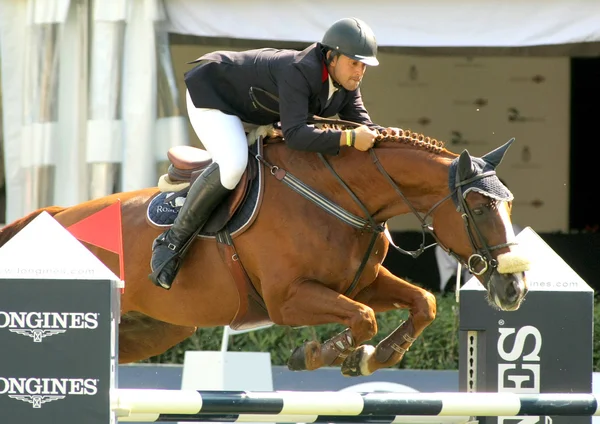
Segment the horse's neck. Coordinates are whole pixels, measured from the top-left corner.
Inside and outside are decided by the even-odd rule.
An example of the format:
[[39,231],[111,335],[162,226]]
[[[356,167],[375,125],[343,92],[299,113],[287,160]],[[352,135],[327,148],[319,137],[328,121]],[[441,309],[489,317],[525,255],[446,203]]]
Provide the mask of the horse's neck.
[[[412,205],[420,212],[425,212],[447,193],[448,167],[451,159],[448,155],[431,153],[423,149],[413,148],[409,146],[376,148],[377,157],[387,173],[391,176]],[[373,162],[370,154],[352,149],[343,148],[337,157],[325,156],[335,171],[343,181],[380,222],[411,211]],[[361,208],[355,202],[331,172],[322,162],[315,153],[295,151],[286,148],[282,145],[267,146],[266,154],[271,163],[284,169],[346,210],[360,216],[364,215]]]
[[[433,153],[426,150],[409,146],[375,150],[382,166],[394,181],[408,201],[418,212],[426,213],[449,193],[448,182],[449,167],[453,158],[452,154],[446,151],[439,153]],[[378,170],[375,177],[379,183],[377,185],[378,196],[375,202],[377,209],[377,218],[383,221],[393,217],[412,212],[412,210],[392,186]]]

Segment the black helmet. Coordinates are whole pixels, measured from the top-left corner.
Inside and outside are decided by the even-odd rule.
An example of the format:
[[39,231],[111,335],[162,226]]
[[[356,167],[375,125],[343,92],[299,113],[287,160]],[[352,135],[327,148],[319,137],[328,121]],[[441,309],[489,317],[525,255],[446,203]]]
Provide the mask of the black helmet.
[[379,63],[376,57],[377,53],[377,43],[373,32],[369,26],[361,20],[356,18],[345,18],[335,22],[326,32],[323,37],[321,44],[326,47],[332,50],[371,66],[377,66]]

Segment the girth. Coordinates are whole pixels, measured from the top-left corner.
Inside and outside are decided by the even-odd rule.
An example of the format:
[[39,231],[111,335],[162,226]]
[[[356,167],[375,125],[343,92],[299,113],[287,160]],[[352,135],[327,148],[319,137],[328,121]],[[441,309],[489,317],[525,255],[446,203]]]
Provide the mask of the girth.
[[227,228],[225,228],[218,233],[216,238],[218,247],[222,260],[226,263],[238,290],[239,298],[239,304],[237,313],[229,325],[232,329],[237,330],[249,329],[265,325],[272,324],[264,301],[250,280],[245,270],[233,243],[231,236]]

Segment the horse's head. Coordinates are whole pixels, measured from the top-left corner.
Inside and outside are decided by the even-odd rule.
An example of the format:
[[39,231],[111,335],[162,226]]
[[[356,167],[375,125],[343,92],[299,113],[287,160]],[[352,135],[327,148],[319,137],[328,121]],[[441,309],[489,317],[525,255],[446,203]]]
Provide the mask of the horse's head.
[[510,215],[513,195],[497,176],[495,171],[514,138],[502,146],[480,158],[472,157],[466,150],[452,161],[449,170],[449,181],[450,195],[457,213],[446,213],[450,202],[434,211],[433,216],[434,233],[440,245],[446,249],[467,267],[486,288],[490,304],[502,310],[517,310],[528,291],[524,272],[528,269],[529,261],[514,251],[516,243]]

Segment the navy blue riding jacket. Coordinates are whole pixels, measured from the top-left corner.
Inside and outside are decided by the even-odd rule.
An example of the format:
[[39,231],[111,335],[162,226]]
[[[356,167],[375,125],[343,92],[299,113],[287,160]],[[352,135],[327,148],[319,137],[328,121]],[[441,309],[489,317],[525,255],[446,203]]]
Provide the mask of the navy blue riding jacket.
[[[239,52],[219,51],[207,54],[193,61],[197,66],[185,73],[185,82],[195,107],[218,109],[225,113],[237,116],[244,122],[261,125],[280,122],[287,145],[293,149],[319,152],[331,155],[339,154],[340,131],[323,131],[307,125],[307,118],[311,115],[330,117],[337,114],[339,118],[377,128],[382,128],[372,122],[363,104],[360,89],[349,91],[340,86],[327,106],[329,84],[323,48],[318,42],[301,51],[266,48]],[[279,98],[279,108],[270,112],[260,107],[249,95],[252,86]]]

